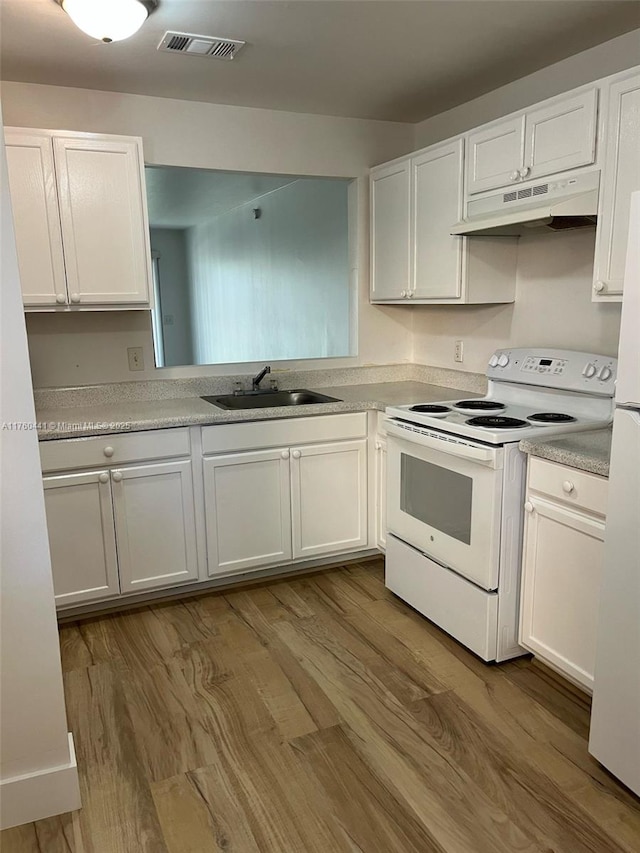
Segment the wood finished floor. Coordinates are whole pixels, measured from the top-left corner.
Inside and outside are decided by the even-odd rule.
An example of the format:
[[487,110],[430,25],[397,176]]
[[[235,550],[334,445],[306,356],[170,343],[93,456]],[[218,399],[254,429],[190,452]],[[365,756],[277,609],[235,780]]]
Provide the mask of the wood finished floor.
[[230,592],[213,594],[64,626],[60,632],[69,724],[75,738],[84,807],[80,812],[3,832],[1,853],[257,853],[516,853],[640,851],[640,804],[591,759],[587,751],[588,707],[527,660],[488,667],[385,591],[381,560]]

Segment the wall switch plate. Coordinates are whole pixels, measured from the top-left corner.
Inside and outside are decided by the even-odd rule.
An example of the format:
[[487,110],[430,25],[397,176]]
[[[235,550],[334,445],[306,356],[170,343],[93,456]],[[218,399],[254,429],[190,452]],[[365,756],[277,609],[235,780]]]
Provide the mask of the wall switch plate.
[[458,339],[455,343],[454,358],[455,362],[463,363],[463,341]]
[[144,370],[143,347],[129,347],[127,350],[129,369],[131,371],[140,371]]

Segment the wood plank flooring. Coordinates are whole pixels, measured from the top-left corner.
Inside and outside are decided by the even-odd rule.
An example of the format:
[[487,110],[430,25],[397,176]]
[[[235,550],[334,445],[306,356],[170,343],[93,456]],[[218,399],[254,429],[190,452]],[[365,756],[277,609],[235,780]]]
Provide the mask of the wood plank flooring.
[[488,667],[386,591],[380,560],[80,622],[63,626],[60,633],[69,725],[75,736],[84,808],[79,812],[3,832],[1,853],[420,853],[637,853],[640,849],[640,803],[587,755],[588,704],[526,659]]

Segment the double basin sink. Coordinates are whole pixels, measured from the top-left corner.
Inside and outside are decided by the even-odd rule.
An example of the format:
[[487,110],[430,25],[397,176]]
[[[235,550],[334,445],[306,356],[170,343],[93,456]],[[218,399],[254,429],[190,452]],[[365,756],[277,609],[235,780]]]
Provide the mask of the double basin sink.
[[340,402],[338,399],[305,389],[298,390],[266,391],[252,391],[220,396],[203,396],[201,399],[221,408],[229,410],[238,410],[287,406],[296,406],[327,403]]

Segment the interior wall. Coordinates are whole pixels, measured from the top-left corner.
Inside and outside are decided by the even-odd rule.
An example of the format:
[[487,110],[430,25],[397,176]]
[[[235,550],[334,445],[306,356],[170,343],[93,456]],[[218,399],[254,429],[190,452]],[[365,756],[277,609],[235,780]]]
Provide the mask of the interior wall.
[[[497,348],[535,346],[591,351],[608,355],[617,355],[621,308],[619,304],[597,304],[591,302],[595,230],[591,229],[522,236],[519,241],[517,278],[515,302],[511,304],[484,306],[414,306],[414,361],[431,365],[484,373],[491,353]],[[463,340],[464,360],[461,365],[454,361],[455,340]]]
[[640,64],[640,28],[582,52],[510,83],[484,95],[428,119],[415,126],[415,147],[420,148],[442,140],[564,92]]
[[191,319],[189,285],[189,271],[187,257],[186,229],[160,228],[150,228],[152,251],[158,253],[159,286],[161,301],[161,319],[163,330],[164,352],[165,363],[181,365],[190,364],[193,358],[191,328]]
[[[190,274],[191,318],[195,361],[202,364],[300,359],[350,355],[350,317],[348,227],[348,186],[343,180],[300,180],[187,230],[187,246]],[[260,210],[259,218],[253,217],[254,206]]]
[[[355,212],[352,238],[358,309],[358,356],[330,361],[333,366],[406,362],[411,354],[411,312],[395,306],[371,306],[368,301],[368,168],[413,150],[414,126],[409,124],[309,115],[25,83],[3,82],[2,88],[6,125],[74,130],[142,136],[147,163],[281,174],[356,178],[349,204]],[[232,365],[154,369],[149,312],[78,313],[71,317],[29,314],[27,319],[34,384],[38,387],[181,376],[247,372],[260,365]],[[126,347],[143,346],[145,370],[133,373],[128,370]],[[280,368],[326,367],[325,360],[281,363]]]

